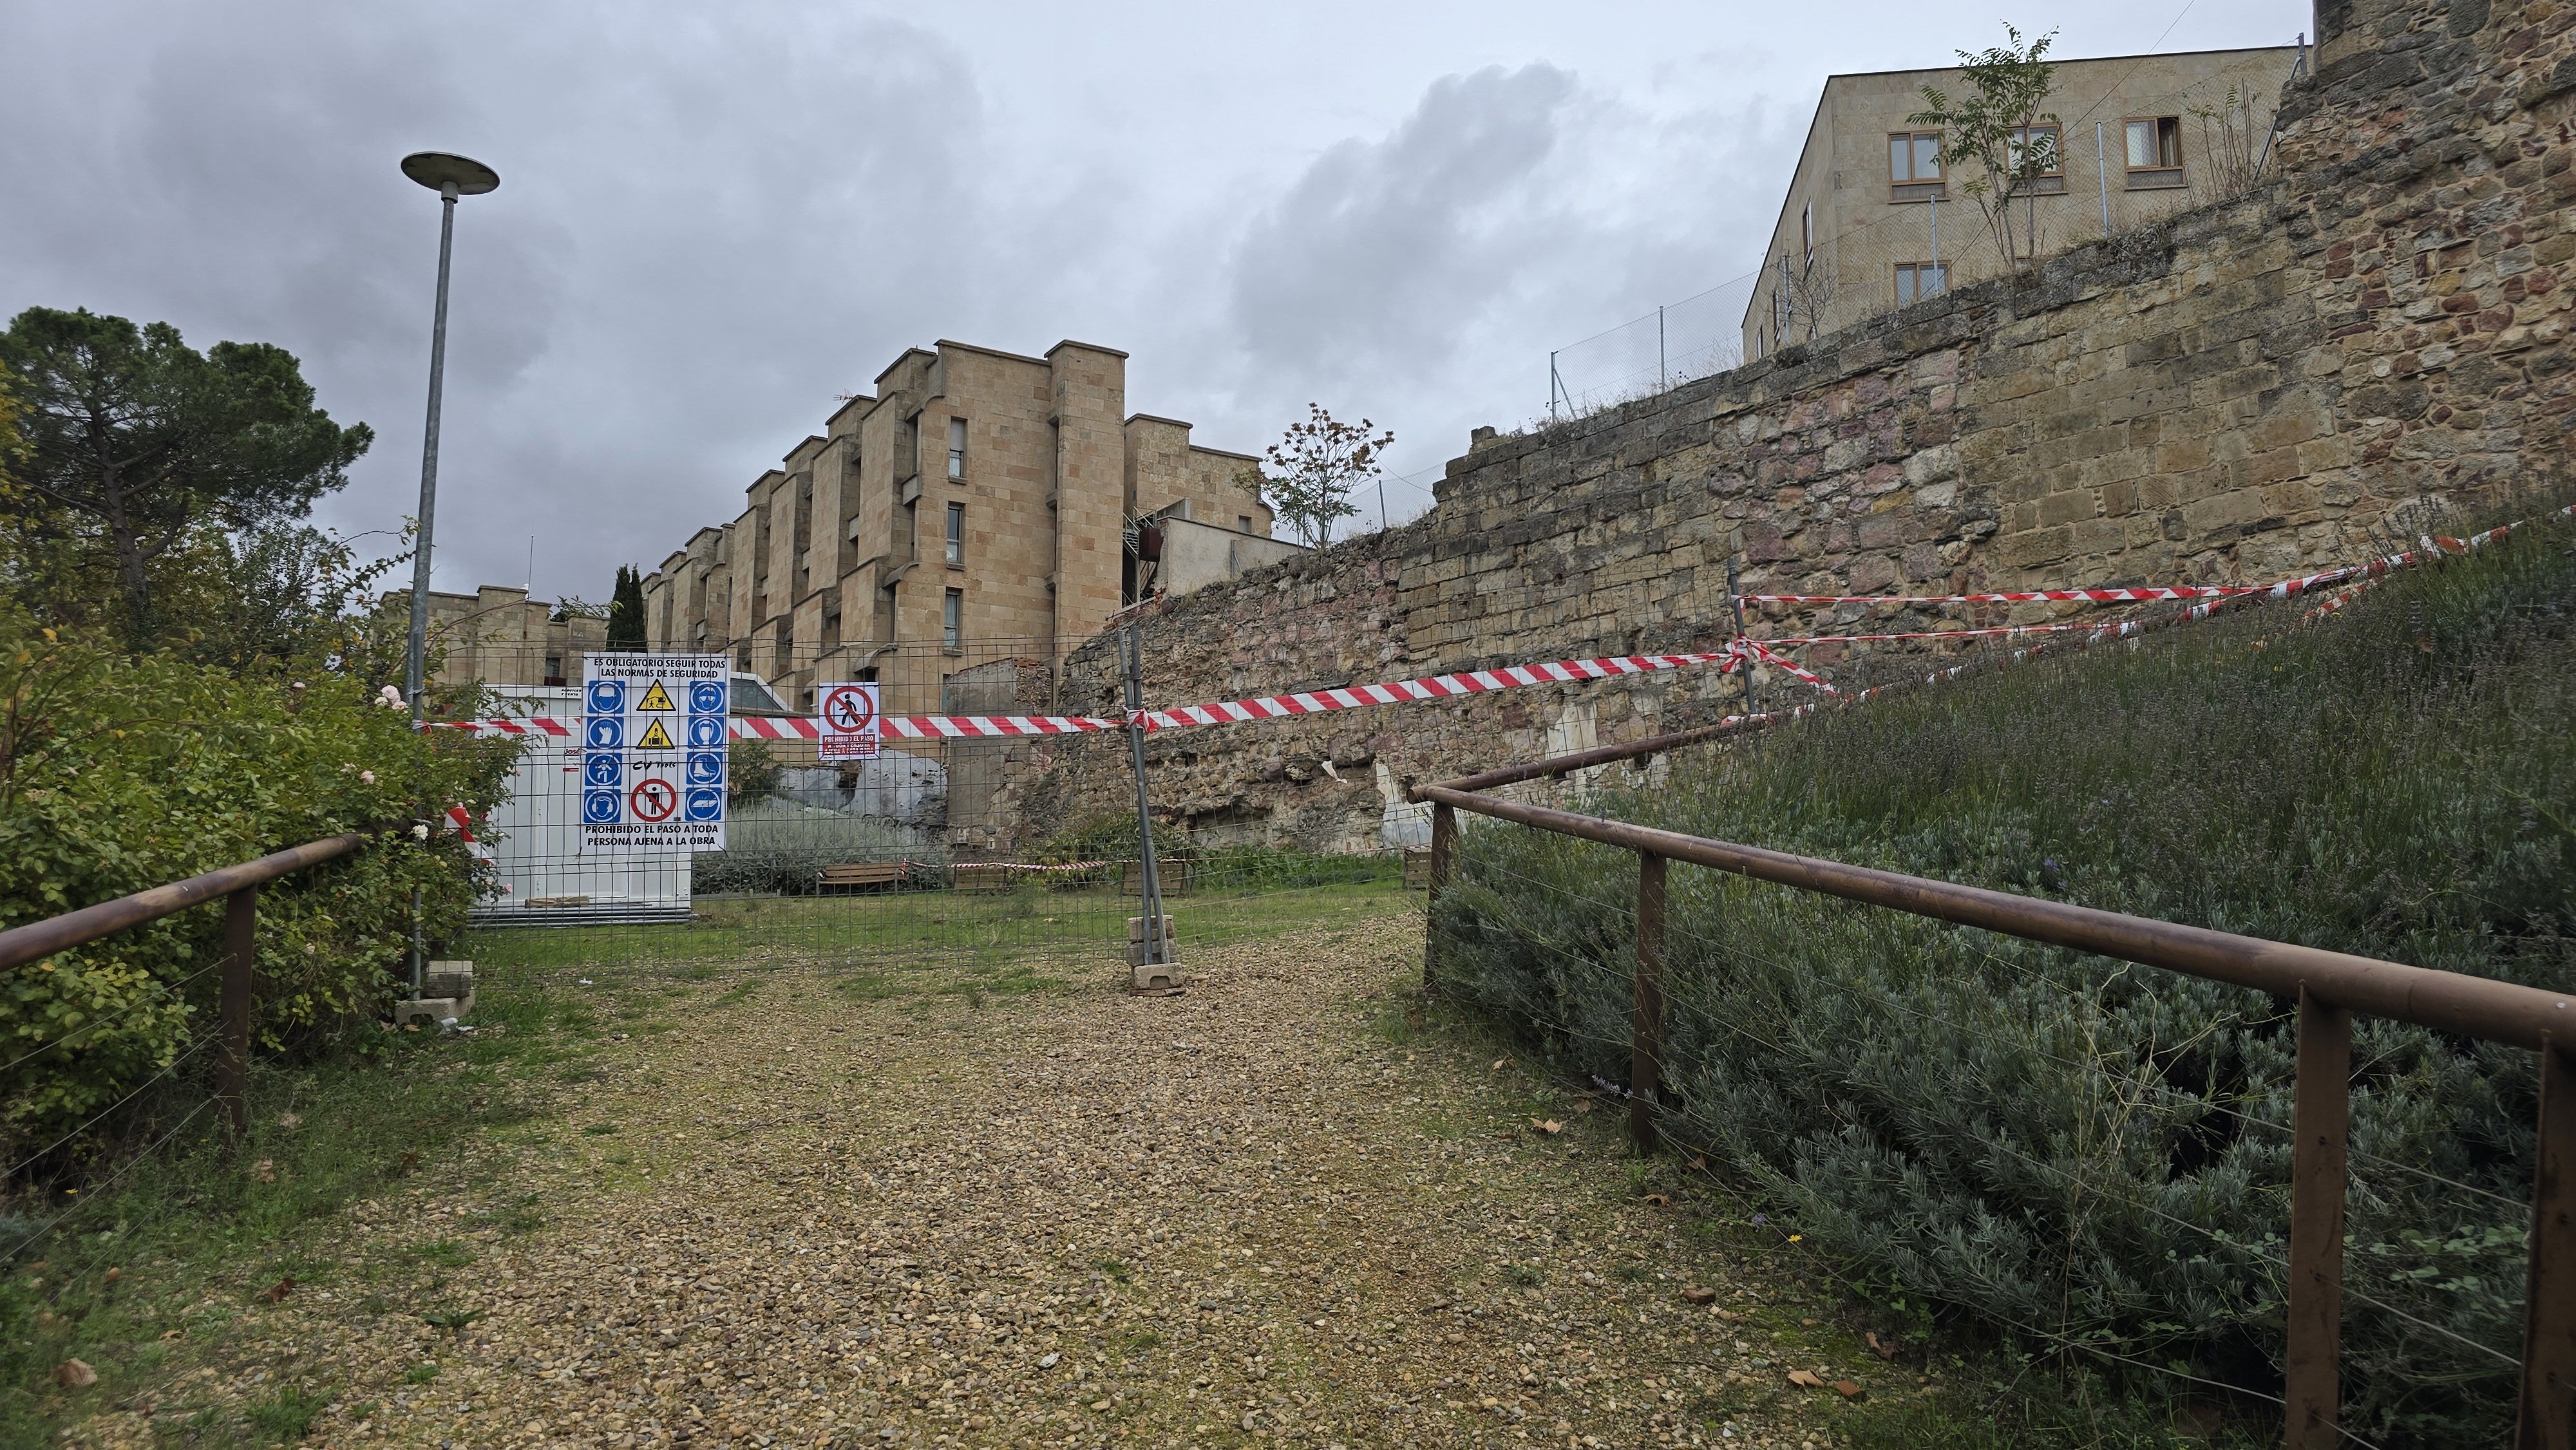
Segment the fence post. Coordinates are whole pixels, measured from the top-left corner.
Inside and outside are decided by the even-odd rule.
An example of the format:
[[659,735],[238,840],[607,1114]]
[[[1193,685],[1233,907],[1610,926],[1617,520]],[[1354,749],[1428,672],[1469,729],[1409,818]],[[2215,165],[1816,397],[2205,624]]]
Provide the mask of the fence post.
[[2292,1450],[2334,1450],[2338,1444],[2340,1291],[2347,1183],[2351,1025],[2349,1010],[2320,1000],[2303,986],[2298,1005],[2285,1391],[2286,1411],[2285,1443]]
[[1423,988],[1425,995],[1436,994],[1437,988],[1433,949],[1434,929],[1430,921],[1431,909],[1435,908],[1450,879],[1456,832],[1455,810],[1446,803],[1435,803],[1432,815],[1426,918],[1426,933]]
[[2538,1076],[2539,1111],[2527,1284],[2523,1361],[2515,1450],[2569,1450],[2576,1411],[2576,1056],[2554,1039],[2543,1039]]
[[1656,1145],[1655,1105],[1659,1089],[1664,1010],[1662,969],[1667,859],[1651,852],[1640,852],[1636,912],[1635,968],[1633,982],[1632,1052],[1630,1070],[1630,1133],[1640,1152],[1651,1152]]
[[225,1104],[229,1142],[237,1145],[247,1133],[248,1123],[246,1096],[249,1058],[258,888],[254,885],[235,890],[226,897],[224,958],[219,1013],[222,1038],[218,1063],[217,1097]]

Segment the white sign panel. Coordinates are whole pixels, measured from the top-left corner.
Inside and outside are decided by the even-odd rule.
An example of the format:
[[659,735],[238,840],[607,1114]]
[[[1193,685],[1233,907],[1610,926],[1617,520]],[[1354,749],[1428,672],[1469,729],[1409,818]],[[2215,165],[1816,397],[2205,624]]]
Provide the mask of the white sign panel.
[[830,683],[817,686],[819,712],[818,757],[822,760],[870,759],[881,753],[880,687],[875,683]]
[[727,770],[728,657],[720,654],[669,655],[608,653],[586,656],[581,730],[583,850],[711,851],[724,849]]

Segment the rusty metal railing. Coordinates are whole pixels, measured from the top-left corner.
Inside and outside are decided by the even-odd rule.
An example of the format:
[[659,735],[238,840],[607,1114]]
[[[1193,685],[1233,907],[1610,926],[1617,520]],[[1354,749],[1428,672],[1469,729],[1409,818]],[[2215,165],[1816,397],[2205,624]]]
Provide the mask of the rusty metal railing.
[[11,969],[222,897],[226,900],[224,965],[219,1000],[220,1050],[215,1097],[226,1108],[229,1131],[236,1142],[247,1130],[247,1087],[256,945],[257,892],[261,884],[357,850],[367,838],[354,833],[320,839],[249,861],[0,932],[0,970]]
[[[2507,983],[1800,856],[1486,796],[1479,789],[1662,752],[1681,737],[1659,737],[1410,789],[1409,799],[1432,803],[1431,888],[1434,904],[1451,879],[1460,810],[1634,851],[1638,858],[1630,1084],[1630,1131],[1641,1148],[1652,1149],[1662,1060],[1664,899],[1667,863],[1674,861],[2259,990],[2297,1002],[2284,1442],[2295,1450],[2327,1450],[2338,1443],[2340,1326],[2353,1013],[2360,1012],[2540,1053],[2538,1126],[2516,1450],[2570,1450],[2576,1407],[2576,998]],[[1437,964],[1426,949],[1426,989],[1437,989]]]

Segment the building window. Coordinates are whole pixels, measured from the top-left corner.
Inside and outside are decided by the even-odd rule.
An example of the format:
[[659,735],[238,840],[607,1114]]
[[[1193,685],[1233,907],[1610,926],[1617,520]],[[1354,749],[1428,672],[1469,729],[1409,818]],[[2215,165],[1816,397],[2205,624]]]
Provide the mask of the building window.
[[1803,254],[1806,265],[1812,266],[1814,246],[1813,209],[1811,201],[1802,206],[1801,222]]
[[1931,262],[1896,263],[1895,270],[1896,301],[1900,307],[1946,292],[1946,264]]
[[1892,131],[1888,136],[1888,183],[1902,193],[1922,193],[1922,188],[1940,188],[1940,131]]
[[2180,117],[2129,118],[2124,124],[2127,183],[2131,188],[2183,186]]
[[2063,157],[2059,127],[2054,124],[2014,129],[2007,138],[2008,166],[2017,175],[2026,174],[2037,178],[2063,177]]
[[962,628],[963,590],[952,588],[945,591],[943,602],[942,638],[944,648],[951,651],[962,650]]
[[965,538],[965,507],[963,503],[951,502],[946,507],[945,561],[949,566],[964,566]]
[[967,443],[967,419],[953,416],[949,421],[948,436],[948,478],[959,479],[964,478]]
[[1247,534],[1254,533],[1252,516],[1238,515],[1238,531]]
[[549,654],[545,657],[544,683],[549,686],[560,686],[566,682],[563,659],[560,655]]

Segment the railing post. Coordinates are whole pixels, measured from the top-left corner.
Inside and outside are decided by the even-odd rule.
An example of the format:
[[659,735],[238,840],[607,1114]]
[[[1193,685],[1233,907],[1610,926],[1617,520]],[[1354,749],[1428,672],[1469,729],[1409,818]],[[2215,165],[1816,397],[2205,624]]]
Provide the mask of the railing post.
[[1450,879],[1456,832],[1456,818],[1453,806],[1435,802],[1432,815],[1426,918],[1423,991],[1428,996],[1438,991],[1433,955],[1434,928],[1430,924],[1431,909],[1436,907]]
[[2538,1128],[2527,1280],[2525,1335],[2515,1450],[2570,1450],[2576,1416],[2576,1053],[2545,1036],[2540,1052]]
[[220,1018],[221,1044],[216,1095],[226,1107],[229,1142],[238,1144],[248,1132],[246,1096],[249,1058],[258,887],[254,885],[233,890],[226,898],[225,931],[225,959],[221,979]]
[[2285,1444],[2293,1450],[2333,1450],[2339,1443],[2340,1288],[2346,1203],[2351,1023],[2348,1009],[2322,1001],[2303,985],[2298,1002],[2285,1391],[2286,1411]]
[[1639,1152],[1652,1152],[1658,1140],[1654,1114],[1659,1089],[1664,1015],[1663,969],[1666,857],[1640,851],[1636,906],[1629,1128]]

